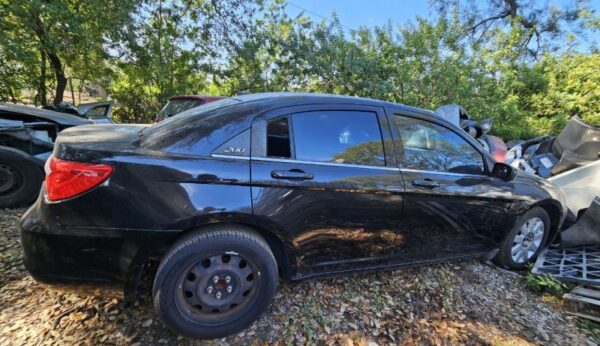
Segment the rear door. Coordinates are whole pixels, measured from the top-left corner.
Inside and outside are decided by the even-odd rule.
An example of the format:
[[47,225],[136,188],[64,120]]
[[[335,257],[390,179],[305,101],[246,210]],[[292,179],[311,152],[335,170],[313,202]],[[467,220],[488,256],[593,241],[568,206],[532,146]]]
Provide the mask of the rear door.
[[406,190],[404,216],[401,229],[406,236],[406,245],[403,249],[405,258],[439,259],[485,253],[494,247],[504,238],[512,223],[510,212],[514,197],[512,193],[512,184],[489,175],[488,160],[480,148],[461,131],[431,117],[395,113],[390,120],[396,142],[399,166],[406,183]]
[[288,108],[269,113],[255,120],[252,129],[251,169],[253,208],[256,220],[286,233],[291,241],[292,256],[297,277],[379,265],[394,257],[404,241],[403,236],[397,232],[402,213],[403,199],[403,183],[396,164],[389,126],[382,108],[344,105],[326,106],[320,105]]

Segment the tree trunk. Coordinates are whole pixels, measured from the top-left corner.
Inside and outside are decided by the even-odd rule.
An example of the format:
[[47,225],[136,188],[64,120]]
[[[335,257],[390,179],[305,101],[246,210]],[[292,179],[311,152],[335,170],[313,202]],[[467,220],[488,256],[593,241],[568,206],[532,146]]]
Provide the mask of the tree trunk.
[[38,95],[40,102],[42,106],[47,106],[46,80],[46,55],[43,49],[40,49],[41,59],[40,71],[39,86]]
[[60,59],[56,53],[52,52],[53,53],[48,53],[48,58],[53,69],[55,74],[57,84],[56,85],[56,91],[54,99],[53,104],[56,105],[63,101],[64,92],[65,92],[67,84],[67,79],[65,76],[64,70]]
[[75,105],[75,98],[74,91],[73,87],[72,78],[70,78],[68,79],[71,93],[72,100],[72,104]]

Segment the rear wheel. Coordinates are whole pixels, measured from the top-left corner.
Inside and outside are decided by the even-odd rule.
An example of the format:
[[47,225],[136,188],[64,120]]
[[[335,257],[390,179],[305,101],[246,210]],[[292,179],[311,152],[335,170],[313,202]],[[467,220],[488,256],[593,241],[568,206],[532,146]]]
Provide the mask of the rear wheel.
[[546,211],[539,207],[535,207],[521,217],[502,244],[499,252],[494,259],[497,264],[512,269],[522,269],[526,267],[529,262],[535,260],[547,242],[550,231],[550,219]]
[[213,226],[200,232],[191,234],[175,243],[159,266],[153,287],[154,306],[161,320],[173,331],[191,338],[218,338],[240,331],[258,318],[267,307],[276,291],[278,278],[276,262],[269,246],[262,237],[251,229],[226,226]]
[[37,196],[43,179],[43,172],[41,168],[29,159],[28,155],[18,150],[10,148],[0,148],[0,208],[18,207],[33,202]]

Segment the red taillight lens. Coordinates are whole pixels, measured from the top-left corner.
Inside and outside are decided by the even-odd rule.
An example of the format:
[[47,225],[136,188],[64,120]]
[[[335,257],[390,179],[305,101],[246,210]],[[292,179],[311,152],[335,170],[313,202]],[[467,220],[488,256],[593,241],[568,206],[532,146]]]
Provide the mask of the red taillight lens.
[[53,201],[57,201],[73,197],[83,193],[99,185],[108,179],[113,171],[113,167],[106,164],[98,164],[77,162],[61,160],[51,156],[46,165],[46,187],[48,200]]

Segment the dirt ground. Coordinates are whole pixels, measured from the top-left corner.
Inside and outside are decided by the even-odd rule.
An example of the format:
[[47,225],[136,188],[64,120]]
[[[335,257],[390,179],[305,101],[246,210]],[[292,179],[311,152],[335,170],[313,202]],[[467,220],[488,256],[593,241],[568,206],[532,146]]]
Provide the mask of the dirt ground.
[[62,293],[41,286],[28,276],[23,266],[17,223],[24,209],[0,210],[0,345],[76,344],[139,345],[162,344],[305,344],[382,345],[390,344],[427,345],[465,344],[470,345],[594,345],[584,332],[576,327],[576,319],[564,313],[560,300],[539,296],[529,291],[522,276],[479,261],[466,261],[426,266],[339,278],[315,280],[297,284],[280,282],[279,292],[267,312],[256,322],[241,333],[219,340],[196,342],[173,334],[164,327],[153,312],[150,294],[151,274],[147,274],[141,289],[141,298],[136,304],[128,304],[109,298],[80,296],[70,293]]

